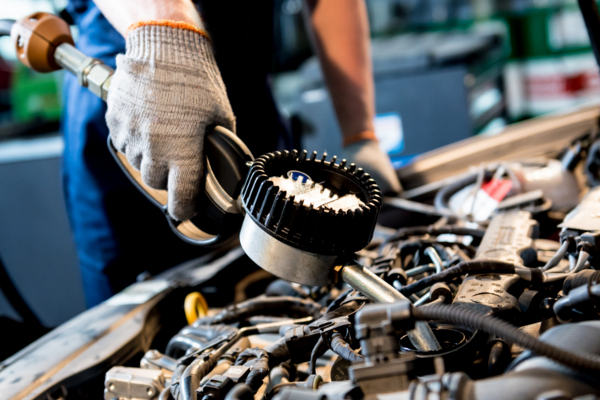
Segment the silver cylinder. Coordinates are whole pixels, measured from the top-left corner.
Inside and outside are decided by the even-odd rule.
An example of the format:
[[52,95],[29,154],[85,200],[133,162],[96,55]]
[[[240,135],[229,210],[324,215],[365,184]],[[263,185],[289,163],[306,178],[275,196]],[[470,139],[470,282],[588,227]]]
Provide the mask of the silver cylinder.
[[[375,302],[391,303],[402,300],[410,301],[391,286],[367,269],[355,262],[346,265],[339,270],[339,275],[342,280]],[[440,350],[441,348],[431,329],[427,323],[423,321],[417,321],[415,324],[415,329],[408,332],[409,338],[416,349],[423,352]]]
[[259,226],[247,213],[240,232],[240,243],[246,253],[257,265],[278,277],[293,282],[313,286],[324,286],[332,283],[332,271],[338,257],[334,255],[320,255],[298,249],[288,245],[274,238]]
[[56,48],[54,55],[55,60],[60,66],[68,71],[74,75],[77,75],[80,68],[84,67],[91,62],[94,58],[89,57],[83,53],[73,46],[67,43],[63,43]]
[[111,78],[114,72],[113,69],[105,65],[98,59],[87,56],[71,45],[67,43],[63,43],[56,48],[54,55],[55,60],[60,66],[76,76],[79,84],[84,87],[86,87],[93,93],[104,100],[107,99]]

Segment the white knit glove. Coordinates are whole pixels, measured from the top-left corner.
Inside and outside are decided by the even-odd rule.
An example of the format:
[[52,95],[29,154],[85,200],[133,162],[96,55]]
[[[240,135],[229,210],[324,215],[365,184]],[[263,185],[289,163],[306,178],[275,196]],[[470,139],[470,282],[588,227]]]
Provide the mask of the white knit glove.
[[401,185],[394,169],[388,156],[381,151],[377,142],[370,140],[364,140],[351,144],[343,149],[342,154],[342,159],[347,159],[350,163],[355,163],[357,167],[364,169],[375,181],[383,194],[399,194],[402,190]]
[[128,31],[126,55],[117,55],[117,68],[112,80],[107,100],[108,108],[106,118],[112,141],[117,150],[126,155],[130,164],[140,171],[144,183],[154,189],[168,189],[168,213],[177,220],[187,220],[197,213],[195,200],[200,191],[204,168],[203,145],[207,127],[214,124],[223,126],[235,132],[235,118],[227,96],[225,87],[213,56],[209,39],[201,31],[168,26],[144,25]]

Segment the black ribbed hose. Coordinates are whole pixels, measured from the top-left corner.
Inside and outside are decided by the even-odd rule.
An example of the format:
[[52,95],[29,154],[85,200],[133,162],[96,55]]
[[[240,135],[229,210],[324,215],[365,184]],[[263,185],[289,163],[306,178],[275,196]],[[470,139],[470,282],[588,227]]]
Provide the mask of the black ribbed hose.
[[475,330],[480,330],[532,351],[541,356],[549,358],[568,367],[578,370],[595,371],[600,371],[600,357],[571,352],[541,341],[510,324],[500,319],[469,309],[444,305],[432,305],[425,307],[412,307],[412,316],[418,320],[432,320],[448,322]]
[[446,282],[468,273],[490,273],[515,274],[515,267],[513,264],[497,261],[471,260],[470,261],[462,262],[453,267],[447,269],[439,273],[437,273],[405,286],[398,291],[407,297],[419,292],[439,282]]

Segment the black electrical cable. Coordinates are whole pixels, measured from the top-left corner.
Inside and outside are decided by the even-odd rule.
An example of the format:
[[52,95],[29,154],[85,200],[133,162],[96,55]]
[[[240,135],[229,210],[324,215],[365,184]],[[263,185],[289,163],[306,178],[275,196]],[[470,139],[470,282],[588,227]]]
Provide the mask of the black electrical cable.
[[244,350],[237,358],[235,365],[245,365],[249,361],[255,360],[251,370],[245,382],[255,392],[259,389],[262,384],[265,377],[269,375],[271,366],[280,364],[285,361],[289,360],[290,354],[285,338],[280,338],[279,340],[263,348],[252,348]]
[[269,374],[270,370],[269,363],[270,355],[264,348],[251,348],[243,351],[238,357],[236,361],[236,365],[244,365],[248,359],[255,359],[254,363],[245,383],[251,387],[253,391],[257,391],[263,383],[263,379]]
[[327,345],[321,336],[319,338],[311,353],[309,365],[309,373],[311,374],[315,374],[316,372],[316,360],[324,354],[327,350]]
[[9,19],[0,19],[0,37],[3,36],[10,36],[11,30],[15,22],[15,20]]
[[355,352],[343,338],[341,334],[336,332],[332,335],[330,343],[330,347],[332,351],[345,360],[352,362],[359,362],[364,361],[364,356],[361,355]]
[[513,264],[497,261],[475,260],[462,262],[453,267],[447,269],[439,273],[437,273],[405,286],[399,289],[399,292],[405,296],[409,296],[427,288],[438,282],[446,282],[462,275],[470,273],[502,273],[511,274],[515,273],[515,267]]
[[541,341],[510,324],[502,320],[471,309],[436,304],[425,307],[412,307],[412,316],[418,320],[432,320],[448,322],[474,330],[480,330],[531,351],[537,354],[551,359],[575,370],[600,371],[600,357],[574,353]]
[[38,318],[27,304],[13,282],[9,275],[0,256],[0,289],[8,301],[14,309],[21,317],[24,323],[41,327],[42,325]]

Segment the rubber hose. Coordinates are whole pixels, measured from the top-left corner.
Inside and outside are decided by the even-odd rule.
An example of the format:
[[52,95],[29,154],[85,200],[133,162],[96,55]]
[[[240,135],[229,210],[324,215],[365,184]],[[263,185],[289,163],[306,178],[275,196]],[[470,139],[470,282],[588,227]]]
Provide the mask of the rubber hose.
[[236,365],[244,365],[249,359],[256,359],[256,360],[249,374],[246,379],[245,383],[251,387],[253,391],[257,391],[263,383],[263,379],[270,373],[269,361],[270,355],[264,348],[251,348],[243,351],[238,357],[236,361]]
[[559,321],[563,323],[570,322],[575,318],[580,317],[582,314],[576,311],[581,307],[585,307],[596,302],[596,300],[600,298],[600,285],[596,284],[592,284],[588,285],[580,286],[571,290],[566,296],[562,297],[555,302],[553,306],[553,310]]
[[239,383],[230,390],[225,397],[225,400],[254,400],[254,394],[252,390],[249,385],[245,384]]
[[197,400],[197,396],[196,391],[199,387],[201,381],[204,377],[207,374],[214,368],[216,361],[212,355],[206,359],[202,358],[197,358],[186,368],[181,376],[179,385],[180,389],[180,396],[182,400]]
[[206,340],[192,335],[184,335],[178,334],[170,339],[165,351],[165,354],[173,358],[178,358],[185,354],[190,348],[198,349],[202,347]]
[[11,29],[15,22],[15,20],[9,19],[0,19],[0,37],[3,36],[10,36]]
[[405,286],[399,289],[400,293],[407,297],[429,287],[438,282],[446,282],[462,275],[470,273],[494,273],[515,274],[515,267],[513,264],[497,261],[475,260],[462,262],[453,267],[447,269],[439,273],[437,273]]
[[180,383],[179,381],[181,376],[185,370],[187,366],[185,365],[178,365],[172,375],[171,380],[171,384],[170,389],[171,395],[174,399],[178,399],[179,398],[180,388]]
[[591,270],[587,269],[579,272],[568,276],[565,280],[563,284],[563,292],[566,296],[573,289],[582,286],[600,282],[600,271]]
[[574,353],[541,341],[500,319],[466,308],[441,305],[432,305],[427,307],[412,308],[413,317],[418,320],[438,320],[451,323],[475,330],[480,330],[520,346],[537,354],[551,359],[576,370],[600,371],[600,357]]
[[172,337],[166,347],[165,354],[174,357],[180,356],[180,353],[185,353],[191,346],[192,348],[195,344],[198,349],[205,343],[225,334],[237,333],[237,328],[225,325],[207,325],[203,326],[189,326],[185,327],[176,335]]
[[448,205],[448,203],[451,197],[460,190],[469,185],[476,183],[478,174],[474,173],[463,178],[455,181],[444,187],[437,192],[434,201],[434,205],[436,209],[445,211],[452,212]]
[[290,359],[291,355],[286,343],[286,338],[282,337],[275,342],[269,345],[264,348],[266,350],[270,357],[269,361],[271,366],[277,365],[282,363]]
[[309,365],[309,373],[314,375],[316,372],[316,360],[324,354],[327,350],[327,346],[325,342],[322,337],[319,337],[319,338],[311,353]]
[[285,338],[280,338],[280,339],[264,348],[253,348],[244,350],[238,357],[234,365],[244,365],[250,360],[255,358],[256,360],[245,382],[255,391],[259,389],[262,384],[265,377],[269,375],[271,366],[277,365],[290,359],[290,354]]
[[343,340],[342,335],[336,332],[332,337],[330,344],[331,350],[339,356],[345,360],[352,362],[359,362],[364,361],[364,356],[357,353],[351,349],[347,342]]

